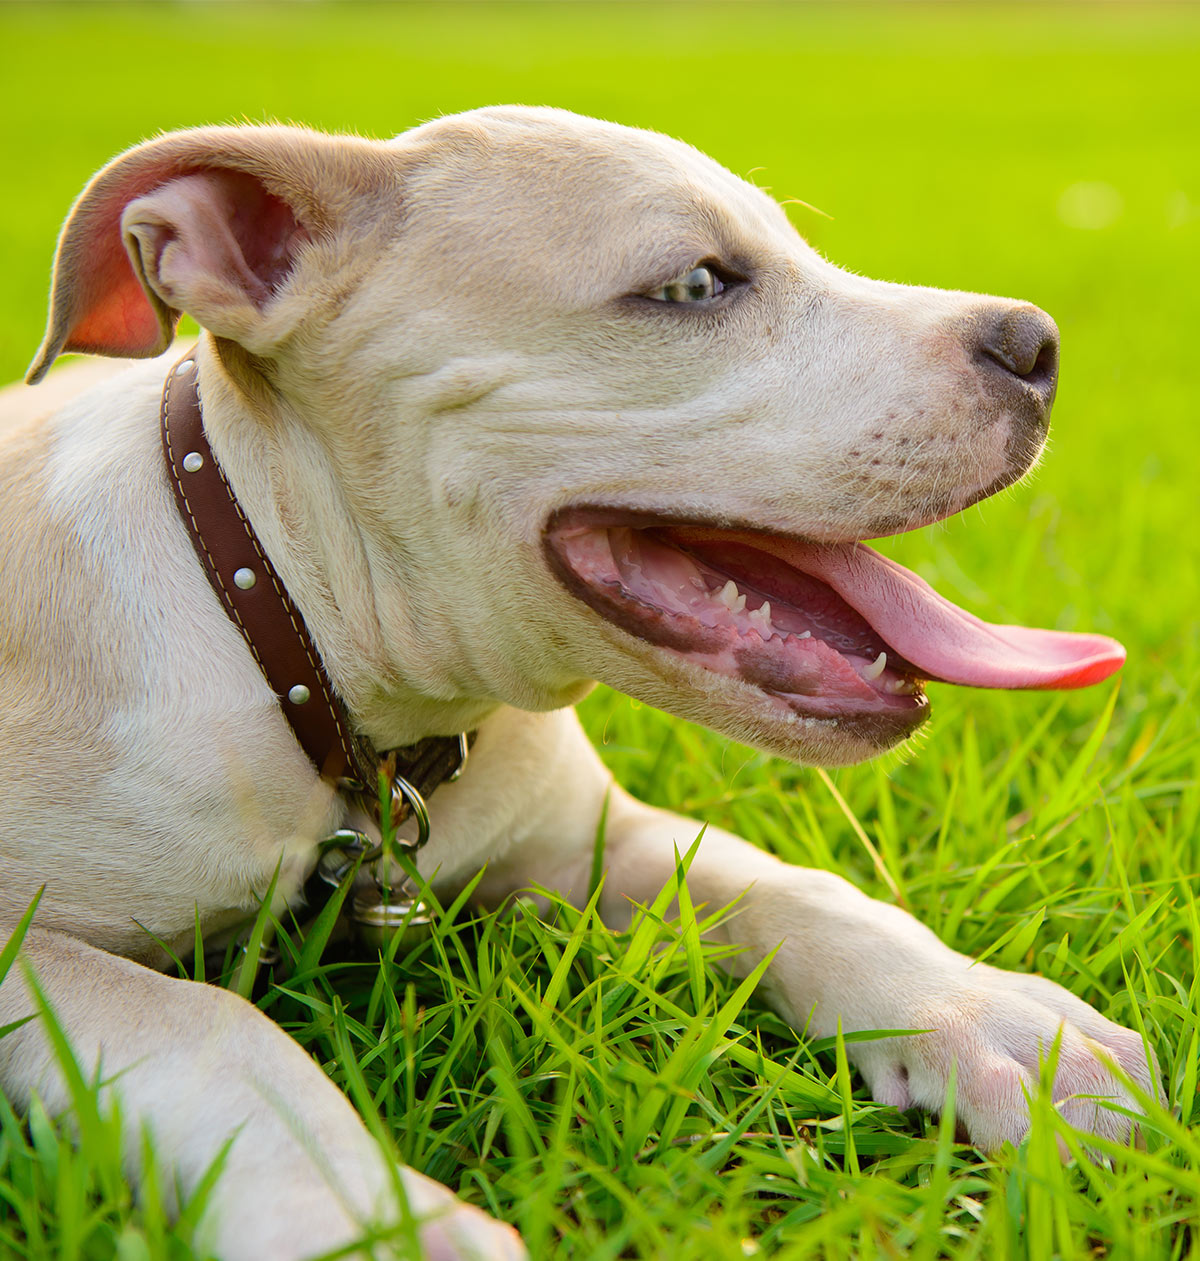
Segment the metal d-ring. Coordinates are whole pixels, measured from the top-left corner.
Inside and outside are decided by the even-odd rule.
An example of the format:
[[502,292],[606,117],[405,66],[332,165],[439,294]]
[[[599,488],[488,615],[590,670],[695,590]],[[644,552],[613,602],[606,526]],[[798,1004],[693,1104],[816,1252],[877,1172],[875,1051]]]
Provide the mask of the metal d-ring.
[[418,832],[417,838],[414,844],[403,846],[412,853],[420,849],[428,842],[430,834],[430,820],[426,802],[418,789],[396,772],[392,774],[391,796],[392,816],[395,820],[400,814],[397,805],[406,805],[416,819]]
[[467,732],[460,732],[457,737],[459,752],[459,759],[457,767],[448,777],[447,782],[455,782],[460,778],[466,768],[469,752],[469,744]]

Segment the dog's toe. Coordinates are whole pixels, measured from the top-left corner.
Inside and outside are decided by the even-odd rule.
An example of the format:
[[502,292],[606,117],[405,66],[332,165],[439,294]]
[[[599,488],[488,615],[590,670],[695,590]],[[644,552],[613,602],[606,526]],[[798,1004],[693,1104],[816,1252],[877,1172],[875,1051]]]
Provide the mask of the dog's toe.
[[528,1261],[528,1254],[517,1233],[510,1227],[492,1218],[479,1209],[459,1204],[453,1211],[423,1226],[421,1230],[421,1241],[426,1261]]
[[[1055,982],[1040,976],[1012,973],[984,966],[981,970],[983,980],[999,994],[1009,993],[1019,995],[1059,1018],[1064,1031],[1060,1053],[1060,1076],[1075,1064],[1075,1076],[1084,1083],[1101,1070],[1106,1081],[1113,1080],[1106,1068],[1096,1069],[1109,1059],[1145,1094],[1160,1101],[1164,1100],[1157,1058],[1138,1033],[1109,1020],[1087,1003]],[[1023,1061],[1036,1068],[1036,1059]]]
[[1051,1099],[1060,1116],[1073,1128],[1118,1143],[1128,1142],[1141,1109],[1136,1093],[1161,1100],[1157,1066],[1139,1035],[1107,1020],[1088,1005],[1046,979],[1020,976],[977,965],[965,990],[913,1015],[911,1027],[929,1029],[928,1033],[861,1044],[854,1049],[856,1061],[877,1102],[902,1108],[913,1104],[937,1113],[943,1109],[952,1072],[955,1080],[955,1108],[958,1121],[972,1143],[986,1151],[1025,1140],[1030,1128],[1030,1100],[1038,1094],[1047,1062],[1055,1063]]

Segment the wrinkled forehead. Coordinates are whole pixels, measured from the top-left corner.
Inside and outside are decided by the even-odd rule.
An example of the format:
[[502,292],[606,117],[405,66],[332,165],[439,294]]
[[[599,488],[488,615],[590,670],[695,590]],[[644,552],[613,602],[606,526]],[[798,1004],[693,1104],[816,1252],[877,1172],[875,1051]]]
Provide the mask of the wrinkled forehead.
[[484,110],[443,119],[397,137],[393,144],[405,160],[405,228],[422,236],[433,235],[453,254],[479,256],[501,268],[514,262],[537,269],[569,258],[589,262],[611,273],[604,283],[653,281],[675,262],[682,268],[709,256],[735,264],[796,237],[775,201],[688,145],[662,135],[547,109]]

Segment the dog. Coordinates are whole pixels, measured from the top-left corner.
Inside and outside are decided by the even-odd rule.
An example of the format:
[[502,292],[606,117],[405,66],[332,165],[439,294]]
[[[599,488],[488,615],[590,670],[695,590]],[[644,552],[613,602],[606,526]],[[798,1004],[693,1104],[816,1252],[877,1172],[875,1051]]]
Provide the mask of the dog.
[[[192,372],[207,441],[270,574],[298,611],[354,737],[381,751],[473,732],[465,773],[435,786],[419,868],[449,892],[486,867],[477,895],[492,906],[533,882],[585,900],[598,821],[607,810],[603,915],[617,926],[664,885],[701,825],[636,801],[612,782],[570,708],[599,680],[646,703],[788,759],[833,766],[868,758],[909,738],[927,718],[924,679],[987,687],[1078,687],[1106,678],[1124,659],[1113,640],[983,624],[859,541],[923,526],[1011,485],[1039,458],[1057,380],[1057,328],[1029,303],[873,281],[839,270],[806,245],[771,198],[680,141],[552,109],[500,107],[439,119],[384,143],[281,126],[204,128],[163,135],[116,158],[81,193],[59,240],[47,336],[29,375],[37,382],[64,350],[138,361],[105,375],[84,364],[4,395],[0,431],[0,680],[6,700],[0,719],[0,914],[10,930],[45,889],[0,997],[0,1024],[35,1013],[34,976],[86,1070],[101,1069],[136,1152],[142,1127],[185,1192],[232,1139],[204,1224],[204,1242],[221,1258],[299,1258],[345,1245],[407,1200],[431,1258],[524,1257],[517,1235],[414,1170],[395,1172],[346,1100],[283,1031],[233,993],[161,974],[168,956],[252,917],[277,872],[275,908],[297,905],[324,839],[348,820],[345,784],[304,750],[286,711],[294,693],[268,680],[188,532],[188,450],[169,474],[159,442],[164,379]],[[981,1149],[1021,1140],[1028,1127],[1026,1091],[1058,1038],[1055,1099],[1072,1124],[1125,1141],[1135,1103],[1120,1074],[1153,1094],[1157,1075],[1143,1041],[1050,981],[972,963],[910,917],[826,872],[796,869],[722,830],[707,828],[688,874],[694,900],[739,909],[716,933],[741,944],[745,971],[767,956],[770,1001],[799,1029],[925,1031],[846,1047],[879,1103],[939,1110],[954,1072],[958,1121]],[[0,1080],[11,1099],[65,1109],[68,1092],[37,1019],[0,1040]],[[182,368],[170,344],[181,312],[203,331]]]

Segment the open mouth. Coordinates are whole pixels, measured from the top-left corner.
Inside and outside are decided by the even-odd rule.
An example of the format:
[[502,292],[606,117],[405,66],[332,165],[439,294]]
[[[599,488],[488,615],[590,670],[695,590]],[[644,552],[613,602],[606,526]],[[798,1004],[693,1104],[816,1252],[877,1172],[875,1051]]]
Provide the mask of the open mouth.
[[628,634],[703,668],[750,684],[798,716],[871,728],[887,743],[903,737],[923,721],[927,707],[922,685],[927,680],[1000,688],[1075,688],[1098,682],[1120,667],[1125,655],[1121,645],[1105,637],[986,624],[938,595],[919,577],[860,543],[822,544],[750,529],[729,529],[595,507],[561,509],[548,523],[545,539],[549,564],[567,590]]

